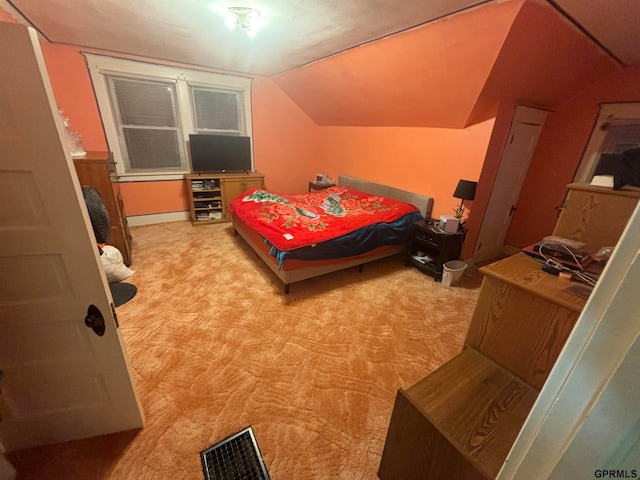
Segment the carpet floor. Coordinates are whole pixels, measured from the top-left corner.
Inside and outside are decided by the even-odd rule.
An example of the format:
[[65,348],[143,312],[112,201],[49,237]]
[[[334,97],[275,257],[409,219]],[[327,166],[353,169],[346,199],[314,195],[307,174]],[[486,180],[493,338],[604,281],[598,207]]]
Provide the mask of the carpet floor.
[[188,221],[133,227],[133,276],[127,280],[138,288],[137,296],[117,309],[122,334],[146,417],[145,429],[15,452],[7,455],[22,479],[203,479],[199,452],[243,428],[252,426],[271,479],[376,479],[396,390],[408,387],[459,353],[479,294],[480,274],[466,275],[458,286],[446,287],[394,257],[366,265],[361,273],[355,268],[294,284],[286,296],[281,283],[227,223],[194,227]]

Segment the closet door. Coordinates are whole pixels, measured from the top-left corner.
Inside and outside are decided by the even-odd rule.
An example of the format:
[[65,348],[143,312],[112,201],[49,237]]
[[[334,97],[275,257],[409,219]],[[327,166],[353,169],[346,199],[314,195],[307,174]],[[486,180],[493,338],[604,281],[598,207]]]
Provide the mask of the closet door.
[[528,107],[518,106],[516,110],[498,171],[476,243],[473,256],[474,262],[481,262],[499,257],[502,252],[506,235],[510,225],[512,215],[516,208],[519,195],[541,132],[549,112]]

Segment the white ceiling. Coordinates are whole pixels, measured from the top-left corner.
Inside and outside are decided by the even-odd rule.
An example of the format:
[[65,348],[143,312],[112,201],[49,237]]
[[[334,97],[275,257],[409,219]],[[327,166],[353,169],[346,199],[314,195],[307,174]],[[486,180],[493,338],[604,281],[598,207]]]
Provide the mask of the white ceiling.
[[[306,64],[357,46],[434,20],[441,17],[491,1],[511,1],[502,0],[215,0],[0,0],[0,5],[14,15],[18,13],[51,42],[74,45],[89,49],[121,53],[207,67],[232,72],[269,76]],[[568,15],[618,60],[627,65],[640,62],[640,0],[552,0],[552,4]],[[253,40],[242,31],[229,31],[223,23],[227,6],[250,6],[262,12],[264,24]]]

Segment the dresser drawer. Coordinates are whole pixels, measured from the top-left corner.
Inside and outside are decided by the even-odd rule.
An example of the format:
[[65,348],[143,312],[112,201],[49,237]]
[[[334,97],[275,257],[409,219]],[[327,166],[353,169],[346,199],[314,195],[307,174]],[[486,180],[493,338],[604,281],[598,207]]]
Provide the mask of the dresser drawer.
[[434,232],[417,227],[415,227],[414,232],[414,238],[436,248],[439,248],[443,245],[445,237],[441,234],[434,233]]

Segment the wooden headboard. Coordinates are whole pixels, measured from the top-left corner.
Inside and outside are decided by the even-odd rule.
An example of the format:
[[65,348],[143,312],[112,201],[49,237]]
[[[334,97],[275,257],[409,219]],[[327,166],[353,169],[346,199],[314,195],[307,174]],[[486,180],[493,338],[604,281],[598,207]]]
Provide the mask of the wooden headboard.
[[430,218],[433,204],[433,197],[422,195],[388,186],[353,177],[346,175],[338,175],[338,184],[346,186],[365,192],[406,202],[416,206],[424,218]]

